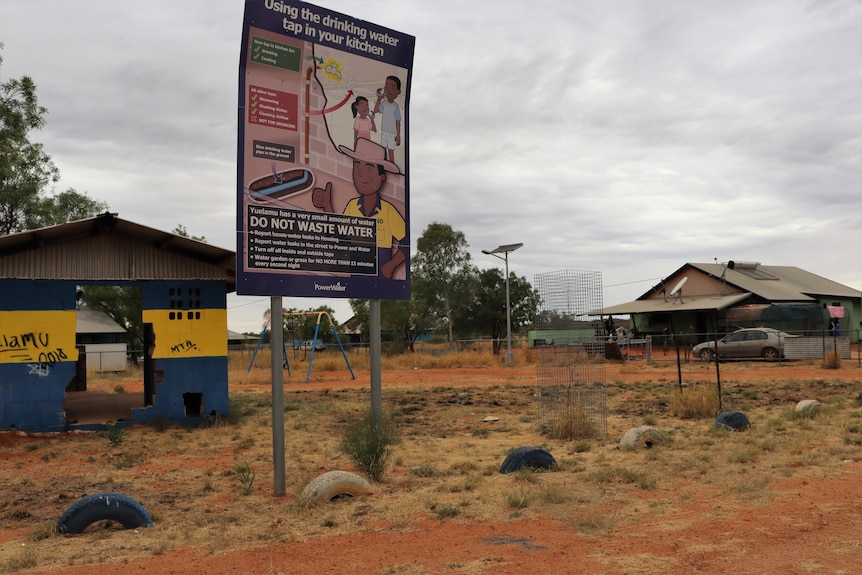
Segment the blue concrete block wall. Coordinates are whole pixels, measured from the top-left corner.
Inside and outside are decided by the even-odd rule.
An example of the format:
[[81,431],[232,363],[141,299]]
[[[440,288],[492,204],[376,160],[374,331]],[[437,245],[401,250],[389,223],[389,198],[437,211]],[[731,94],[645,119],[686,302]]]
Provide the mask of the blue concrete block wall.
[[[162,373],[163,380],[157,384],[153,406],[132,409],[131,419],[133,423],[156,419],[163,419],[177,423],[190,423],[207,418],[212,411],[223,417],[228,413],[227,357],[205,357],[203,358],[171,359],[156,360],[156,369]],[[192,417],[186,414],[183,393],[200,393],[202,397],[201,417]]]
[[76,305],[75,281],[53,280],[34,280],[0,279],[0,292],[3,296],[0,300],[0,311],[33,310],[74,310]]
[[[12,363],[0,362],[0,430],[10,430],[61,431],[65,429],[65,415],[63,407],[66,387],[75,375],[75,361],[65,361],[53,363]],[[71,281],[25,280],[0,279],[0,312],[33,311],[67,311],[75,309],[76,283]],[[14,338],[18,333],[5,334],[4,326],[0,326],[0,337]],[[0,347],[0,352],[7,352],[8,357],[15,352],[7,347]]]
[[75,362],[66,362],[47,366],[24,364],[0,364],[0,430],[16,430],[61,431],[65,429],[65,414],[64,410],[65,386],[75,377]]

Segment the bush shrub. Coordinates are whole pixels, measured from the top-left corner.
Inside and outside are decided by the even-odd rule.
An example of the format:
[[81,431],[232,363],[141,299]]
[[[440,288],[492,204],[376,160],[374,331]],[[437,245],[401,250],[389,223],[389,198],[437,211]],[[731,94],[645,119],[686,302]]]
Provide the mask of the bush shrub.
[[391,456],[392,446],[398,443],[400,439],[398,424],[393,415],[387,414],[377,417],[370,408],[357,420],[348,424],[341,442],[341,450],[359,470],[366,474],[373,481],[378,482],[382,479]]

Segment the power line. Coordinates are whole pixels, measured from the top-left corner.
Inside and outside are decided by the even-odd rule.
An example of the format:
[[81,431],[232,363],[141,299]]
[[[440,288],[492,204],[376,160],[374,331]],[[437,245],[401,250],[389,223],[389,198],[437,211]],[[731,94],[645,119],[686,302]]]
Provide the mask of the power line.
[[265,299],[260,299],[255,301],[251,301],[228,307],[228,309],[235,309],[246,306],[251,305],[258,304],[265,301]]
[[628,282],[621,283],[615,284],[604,285],[601,287],[605,288],[616,287],[634,284],[646,282],[651,282],[658,281],[664,278],[659,277],[657,278],[650,278]]

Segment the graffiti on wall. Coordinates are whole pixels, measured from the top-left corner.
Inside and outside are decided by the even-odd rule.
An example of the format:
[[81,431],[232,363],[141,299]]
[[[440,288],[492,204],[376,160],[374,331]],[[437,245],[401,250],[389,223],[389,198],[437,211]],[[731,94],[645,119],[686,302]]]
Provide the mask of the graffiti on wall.
[[190,353],[198,350],[196,344],[189,340],[185,341],[171,347],[171,353]]
[[0,363],[20,363],[46,365],[78,360],[78,352],[75,346],[76,313],[72,311],[0,311]]
[[190,313],[178,312],[174,310],[143,310],[142,314],[144,323],[151,323],[156,337],[153,358],[174,358],[227,356],[227,314],[225,309],[209,309],[203,308]]
[[27,364],[30,370],[28,375],[34,375],[41,378],[50,376],[51,366],[48,364],[41,363],[43,364]]

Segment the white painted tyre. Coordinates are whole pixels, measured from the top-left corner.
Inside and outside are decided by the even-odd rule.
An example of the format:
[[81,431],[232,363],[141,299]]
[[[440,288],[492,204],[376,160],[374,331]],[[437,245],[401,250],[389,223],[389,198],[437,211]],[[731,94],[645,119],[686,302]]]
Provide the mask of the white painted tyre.
[[799,401],[795,407],[795,412],[802,412],[808,414],[814,414],[818,412],[822,406],[822,403],[816,400],[803,400]]
[[619,443],[620,448],[637,448],[642,447],[648,449],[665,441],[664,435],[652,426],[638,426],[630,429],[624,434]]
[[337,470],[333,470],[318,476],[309,483],[302,492],[301,497],[326,500],[332,500],[340,497],[365,495],[373,493],[373,488],[369,482],[355,473]]

